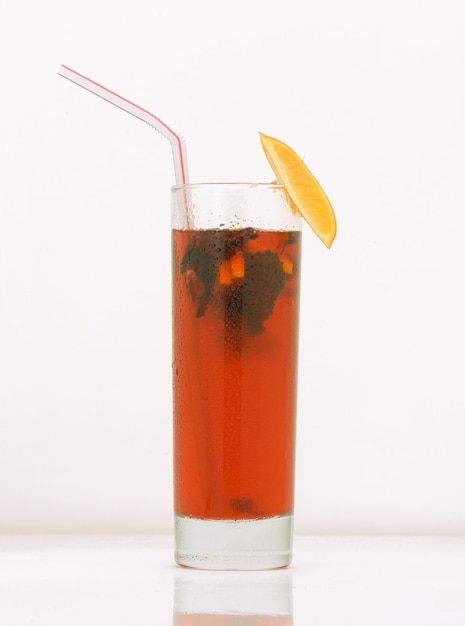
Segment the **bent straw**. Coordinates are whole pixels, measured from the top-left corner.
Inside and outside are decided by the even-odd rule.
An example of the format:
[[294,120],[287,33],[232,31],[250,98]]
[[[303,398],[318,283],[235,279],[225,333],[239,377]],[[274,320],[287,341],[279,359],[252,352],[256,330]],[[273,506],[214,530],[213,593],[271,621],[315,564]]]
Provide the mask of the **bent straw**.
[[151,126],[166,138],[171,143],[175,172],[176,185],[186,185],[189,181],[187,163],[187,155],[185,141],[183,137],[172,129],[169,125],[153,114],[132,102],[72,69],[62,64],[58,71],[59,75],[80,86],[130,114]]

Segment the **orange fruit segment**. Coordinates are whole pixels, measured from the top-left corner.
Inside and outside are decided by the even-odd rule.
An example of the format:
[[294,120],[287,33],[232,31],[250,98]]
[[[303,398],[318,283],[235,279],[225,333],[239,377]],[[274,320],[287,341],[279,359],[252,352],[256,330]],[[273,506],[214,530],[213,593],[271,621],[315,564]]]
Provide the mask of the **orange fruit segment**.
[[291,260],[284,255],[280,255],[279,257],[281,261],[283,266],[283,270],[285,274],[292,275],[293,273],[293,264]]
[[284,143],[272,137],[259,133],[262,147],[279,183],[283,185],[295,206],[309,225],[328,248],[332,245],[337,232],[336,218],[331,204],[320,184],[294,150]]
[[243,278],[245,275],[245,261],[244,257],[243,252],[239,250],[235,255],[231,257],[230,262],[232,276],[236,278]]
[[232,279],[231,266],[229,260],[221,262],[219,269],[219,282],[224,285],[231,285]]

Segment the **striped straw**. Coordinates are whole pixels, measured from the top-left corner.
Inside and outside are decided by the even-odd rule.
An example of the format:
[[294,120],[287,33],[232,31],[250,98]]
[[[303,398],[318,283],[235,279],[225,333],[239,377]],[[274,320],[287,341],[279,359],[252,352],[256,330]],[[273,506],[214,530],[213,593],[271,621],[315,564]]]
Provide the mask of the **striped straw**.
[[187,155],[185,141],[183,137],[172,129],[169,125],[153,114],[130,101],[90,79],[70,68],[62,64],[58,71],[59,75],[82,87],[87,90],[148,124],[165,137],[171,143],[175,173],[176,185],[183,185],[189,182],[187,162]]

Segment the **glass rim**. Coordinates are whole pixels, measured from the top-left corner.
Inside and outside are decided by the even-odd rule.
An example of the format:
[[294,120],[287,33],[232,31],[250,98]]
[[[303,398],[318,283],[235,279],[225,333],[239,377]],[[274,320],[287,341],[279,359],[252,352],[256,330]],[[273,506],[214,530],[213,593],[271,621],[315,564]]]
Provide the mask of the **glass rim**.
[[208,182],[177,184],[171,187],[172,192],[180,191],[190,189],[200,189],[209,187],[218,189],[222,187],[224,188],[239,189],[252,189],[256,188],[261,189],[267,189],[265,188],[280,190],[285,190],[285,186],[277,182],[244,182],[234,181],[232,182]]

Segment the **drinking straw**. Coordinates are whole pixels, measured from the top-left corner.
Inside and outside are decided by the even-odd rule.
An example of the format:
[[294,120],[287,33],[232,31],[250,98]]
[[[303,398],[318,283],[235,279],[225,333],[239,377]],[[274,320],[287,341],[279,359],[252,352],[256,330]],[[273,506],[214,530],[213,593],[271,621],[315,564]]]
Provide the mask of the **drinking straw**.
[[148,124],[165,137],[171,143],[174,164],[176,185],[182,185],[188,184],[189,180],[188,174],[186,146],[184,138],[158,117],[134,103],[72,69],[62,64],[58,71],[59,75],[71,81]]

